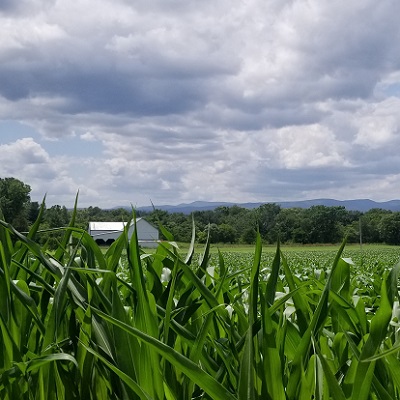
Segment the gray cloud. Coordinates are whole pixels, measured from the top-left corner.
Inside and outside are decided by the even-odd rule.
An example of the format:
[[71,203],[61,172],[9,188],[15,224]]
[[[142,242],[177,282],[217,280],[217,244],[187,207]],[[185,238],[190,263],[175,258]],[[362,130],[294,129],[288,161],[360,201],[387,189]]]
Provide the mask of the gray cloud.
[[69,201],[80,188],[82,205],[112,206],[123,203],[148,204],[150,198],[157,203],[197,200],[265,201],[328,197],[345,198],[368,197],[378,200],[398,197],[400,121],[398,114],[400,103],[400,50],[395,44],[400,38],[398,19],[400,4],[396,1],[352,3],[346,2],[251,0],[233,5],[226,0],[197,2],[193,1],[98,1],[95,8],[88,0],[73,1],[40,1],[1,2],[0,10],[0,119],[29,127],[33,132],[29,136],[16,130],[15,139],[0,143],[8,165],[0,173],[18,175],[34,187],[35,195],[49,191],[48,200],[57,203]]

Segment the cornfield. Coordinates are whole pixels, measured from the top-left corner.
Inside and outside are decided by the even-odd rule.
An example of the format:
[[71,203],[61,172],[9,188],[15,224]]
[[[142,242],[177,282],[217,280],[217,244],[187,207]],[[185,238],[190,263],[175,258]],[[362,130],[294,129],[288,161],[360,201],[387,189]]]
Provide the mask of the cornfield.
[[54,252],[38,244],[41,215],[25,236],[5,222],[0,220],[0,399],[131,399],[180,400],[199,399],[250,400],[255,399],[288,400],[333,399],[337,400],[400,399],[400,385],[398,281],[399,263],[388,270],[376,271],[373,284],[379,292],[373,296],[354,280],[351,260],[341,257],[346,243],[340,247],[328,273],[301,276],[293,273],[278,243],[274,258],[268,270],[261,273],[262,244],[259,235],[250,267],[232,271],[226,267],[223,255],[219,252],[217,266],[210,266],[210,245],[206,244],[200,258],[194,261],[194,234],[187,256],[181,256],[169,233],[162,231],[169,241],[160,244],[155,254],[146,254],[139,248],[136,234],[129,240],[126,230],[104,254],[85,230],[74,227],[75,212],[69,225],[63,229],[63,238]]

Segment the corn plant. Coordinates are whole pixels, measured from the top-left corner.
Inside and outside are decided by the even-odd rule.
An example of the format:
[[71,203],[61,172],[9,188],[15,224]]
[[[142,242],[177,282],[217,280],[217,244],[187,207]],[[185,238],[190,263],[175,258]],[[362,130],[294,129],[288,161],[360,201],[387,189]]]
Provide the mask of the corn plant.
[[328,274],[299,277],[293,274],[278,243],[275,256],[266,274],[260,272],[262,245],[259,234],[251,266],[232,271],[225,266],[224,257],[220,252],[216,265],[210,265],[210,244],[206,244],[198,261],[194,262],[195,240],[194,228],[191,246],[186,256],[182,257],[170,234],[161,227],[169,242],[161,243],[154,254],[146,254],[139,247],[136,233],[129,239],[127,229],[104,253],[86,231],[74,227],[75,212],[68,227],[62,228],[63,236],[54,252],[38,244],[41,215],[28,234],[23,235],[6,222],[0,220],[0,399],[138,399],[171,400],[208,399],[248,400],[255,399],[287,400],[302,399],[400,399],[398,316],[398,275],[400,264],[373,277],[380,293],[373,299],[361,292],[352,276],[351,260],[341,257],[345,244],[340,247]]

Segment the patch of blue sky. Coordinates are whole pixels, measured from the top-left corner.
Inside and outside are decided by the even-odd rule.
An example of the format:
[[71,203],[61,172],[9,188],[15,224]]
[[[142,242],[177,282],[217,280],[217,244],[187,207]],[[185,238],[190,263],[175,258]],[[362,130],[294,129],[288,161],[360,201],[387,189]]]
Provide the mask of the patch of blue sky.
[[2,120],[0,123],[0,145],[9,144],[21,139],[31,137],[35,142],[39,143],[42,148],[52,156],[61,155],[70,155],[76,157],[94,156],[101,154],[103,147],[101,142],[94,140],[90,141],[82,139],[79,135],[63,137],[55,140],[45,140],[34,128],[20,122],[11,120]]
[[0,123],[0,144],[7,144],[11,142],[14,142],[19,139],[26,137],[31,137],[36,140],[38,139],[39,135],[35,130],[35,129],[25,124],[23,124],[17,121],[7,120],[2,120]]
[[396,82],[388,85],[385,87],[384,87],[383,91],[387,96],[400,97],[400,82]]
[[94,157],[97,155],[101,155],[103,148],[102,143],[98,141],[89,141],[81,139],[79,135],[75,136],[64,137],[57,140],[47,141],[41,143],[42,147],[52,156],[59,155],[69,155],[72,157]]

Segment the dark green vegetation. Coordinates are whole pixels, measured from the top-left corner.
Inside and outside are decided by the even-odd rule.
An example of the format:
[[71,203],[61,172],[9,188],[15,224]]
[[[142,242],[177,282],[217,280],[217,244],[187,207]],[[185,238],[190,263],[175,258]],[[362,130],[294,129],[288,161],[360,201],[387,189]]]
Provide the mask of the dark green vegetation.
[[[190,242],[192,233],[192,219],[196,225],[196,242],[205,243],[207,239],[212,243],[228,243],[255,244],[256,232],[259,231],[263,242],[271,244],[279,239],[281,243],[315,244],[338,243],[346,236],[348,243],[384,243],[394,245],[400,245],[400,212],[394,212],[381,209],[373,209],[367,212],[348,211],[343,207],[314,206],[307,209],[296,208],[284,209],[272,202],[253,209],[247,209],[236,206],[228,207],[219,207],[212,211],[196,211],[191,216],[180,213],[170,213],[156,209],[150,213],[137,214],[155,225],[161,224],[180,242]],[[5,220],[21,231],[27,231],[36,219],[39,211],[39,203],[30,201],[30,187],[14,178],[0,179],[0,206]],[[71,217],[71,211],[64,206],[54,205],[44,211],[41,223],[42,232],[38,238],[41,244],[48,243],[49,246],[56,247],[62,235],[58,229],[67,225]],[[90,207],[77,210],[75,218],[75,226],[86,230],[90,221],[127,221],[130,217],[130,212],[123,208],[103,210],[98,207]]]
[[[279,237],[282,243],[314,244],[319,243],[340,243],[343,237],[347,236],[349,243],[357,243],[361,240],[365,243],[377,243],[400,244],[400,212],[395,212],[378,209],[374,209],[364,213],[352,211],[348,211],[343,207],[314,206],[308,209],[284,209],[275,204],[265,204],[255,209],[247,209],[236,206],[230,207],[219,207],[212,211],[202,211],[194,212],[193,215],[198,233],[197,240],[201,243],[206,241],[209,223],[210,225],[210,242],[215,243],[255,243],[256,233],[258,229],[264,243],[275,243]],[[174,235],[177,240],[184,242],[189,240],[191,221],[192,217],[182,214],[169,214],[164,211],[157,210],[145,217],[150,221],[161,221]]]
[[[209,241],[198,256],[194,251],[195,233],[186,256],[181,256],[173,243],[160,245],[154,254],[145,254],[139,249],[135,235],[129,243],[126,231],[104,254],[85,230],[75,227],[77,213],[73,212],[68,227],[63,229],[58,249],[50,252],[36,242],[44,212],[43,207],[26,237],[5,222],[0,220],[0,399],[11,399],[188,399],[266,400],[328,399],[343,400],[400,399],[400,385],[398,279],[399,265],[390,258],[359,253],[356,265],[346,258],[344,244],[324,262],[312,257],[308,259],[293,252],[286,257],[278,245],[272,257],[263,258],[261,237],[257,236],[253,254],[245,261],[218,254],[210,259]],[[173,237],[164,229],[164,236],[172,241]]]
[[[0,216],[2,214],[5,220],[6,220],[13,224],[17,229],[24,230],[28,228],[29,217],[28,212],[30,208],[30,195],[31,188],[22,182],[14,178],[0,178]],[[35,216],[32,220],[33,222],[36,218]]]

